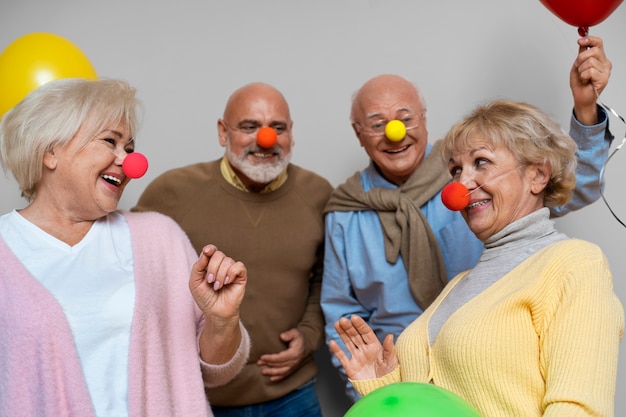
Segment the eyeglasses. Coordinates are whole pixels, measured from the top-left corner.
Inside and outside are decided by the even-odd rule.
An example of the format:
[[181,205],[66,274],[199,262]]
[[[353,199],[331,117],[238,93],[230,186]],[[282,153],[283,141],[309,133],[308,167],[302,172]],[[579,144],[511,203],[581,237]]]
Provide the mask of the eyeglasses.
[[[257,135],[260,129],[264,127],[259,123],[255,121],[245,121],[239,122],[237,126],[232,126],[224,120],[221,120],[228,129],[244,134],[249,135]],[[287,124],[282,122],[272,122],[269,127],[270,127],[276,131],[277,136],[279,136],[287,132],[288,132],[289,128]]]
[[[368,124],[364,126],[358,123],[355,123],[361,133],[370,136],[382,136],[386,135],[386,130],[387,124],[391,121],[380,119],[378,120],[371,120]],[[393,119],[398,120],[404,124],[406,131],[412,130],[417,128],[420,126],[420,122],[424,115],[419,115],[411,113],[405,115],[400,119]]]

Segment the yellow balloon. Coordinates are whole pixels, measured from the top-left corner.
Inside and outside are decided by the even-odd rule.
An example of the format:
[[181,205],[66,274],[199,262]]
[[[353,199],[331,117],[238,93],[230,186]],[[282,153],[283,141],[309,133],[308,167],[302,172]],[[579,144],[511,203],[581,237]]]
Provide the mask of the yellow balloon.
[[68,40],[56,34],[41,32],[35,32],[20,37],[7,46],[0,56],[0,118],[33,90],[50,81],[62,78],[72,78],[97,79],[96,71],[86,55],[75,45]]
[[391,141],[398,142],[402,140],[406,135],[406,128],[403,122],[399,120],[392,120],[387,123],[385,130],[385,134],[387,138]]

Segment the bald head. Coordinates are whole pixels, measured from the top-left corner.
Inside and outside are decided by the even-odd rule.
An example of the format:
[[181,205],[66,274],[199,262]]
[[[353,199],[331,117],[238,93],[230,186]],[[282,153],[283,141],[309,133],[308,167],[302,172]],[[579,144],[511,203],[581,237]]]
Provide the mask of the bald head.
[[248,107],[255,102],[265,102],[275,109],[277,112],[290,121],[290,115],[288,103],[280,91],[268,84],[256,82],[244,86],[234,91],[229,98],[225,106],[223,118],[228,121],[233,114],[243,107]]
[[362,118],[367,117],[367,110],[374,103],[386,101],[392,101],[402,98],[410,102],[421,109],[413,109],[416,113],[426,110],[425,103],[416,86],[401,76],[393,74],[384,74],[375,77],[367,81],[353,96],[351,112],[351,122],[356,123]]

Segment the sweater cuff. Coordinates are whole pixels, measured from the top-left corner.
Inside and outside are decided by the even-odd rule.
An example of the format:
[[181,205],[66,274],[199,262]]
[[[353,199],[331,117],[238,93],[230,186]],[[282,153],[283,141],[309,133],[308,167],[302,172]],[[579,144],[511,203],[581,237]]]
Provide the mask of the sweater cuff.
[[356,380],[349,379],[349,380],[357,391],[360,394],[364,396],[373,391],[384,386],[401,381],[400,367],[398,366],[391,372],[379,378],[372,379]]
[[241,340],[236,352],[230,360],[222,364],[213,364],[203,361],[200,355],[199,343],[199,339],[197,340],[198,348],[198,354],[205,386],[208,388],[224,385],[231,380],[242,370],[248,359],[251,345],[249,334],[240,320],[239,324],[241,335]]

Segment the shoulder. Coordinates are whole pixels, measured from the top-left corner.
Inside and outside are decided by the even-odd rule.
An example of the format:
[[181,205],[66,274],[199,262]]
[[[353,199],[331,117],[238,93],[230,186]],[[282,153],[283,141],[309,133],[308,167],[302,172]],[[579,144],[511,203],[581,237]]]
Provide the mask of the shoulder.
[[559,259],[562,263],[570,265],[573,267],[582,263],[600,259],[604,259],[604,254],[601,248],[596,244],[585,240],[573,238],[569,238],[555,243],[547,247],[543,256]]
[[131,209],[133,211],[156,211],[161,212],[176,218],[184,206],[181,202],[189,202],[193,201],[203,192],[218,182],[213,178],[219,174],[219,161],[200,163],[170,170],[160,175],[150,183],[141,194],[136,206]]
[[598,287],[612,281],[612,276],[608,260],[599,246],[591,242],[579,239],[571,238],[554,243],[527,260],[526,267],[532,269],[531,275],[537,277],[538,284],[561,288],[574,286],[591,287]]
[[288,174],[290,178],[293,178],[295,188],[299,190],[305,199],[318,199],[326,202],[334,189],[328,180],[320,175],[309,170],[303,168],[296,165],[290,164],[288,170]]
[[195,252],[187,235],[179,225],[171,218],[166,215],[156,212],[137,212],[121,211],[121,212],[128,224],[131,234],[134,249],[142,253],[146,256],[154,256],[158,253],[160,257],[183,256],[191,260],[195,255]]
[[325,178],[318,174],[314,172],[296,165],[290,163],[289,168],[289,176],[293,175],[300,181],[306,184],[314,185],[331,190],[333,188],[329,181]]
[[182,167],[169,170],[163,173],[157,177],[150,183],[148,187],[172,184],[179,184],[182,182],[193,182],[210,180],[214,173],[213,166],[219,165],[219,161],[208,162],[198,163]]
[[154,211],[144,212],[138,212],[120,211],[128,223],[132,233],[137,232],[144,236],[147,234],[150,235],[162,235],[171,234],[184,233],[180,227],[173,219],[166,215]]

